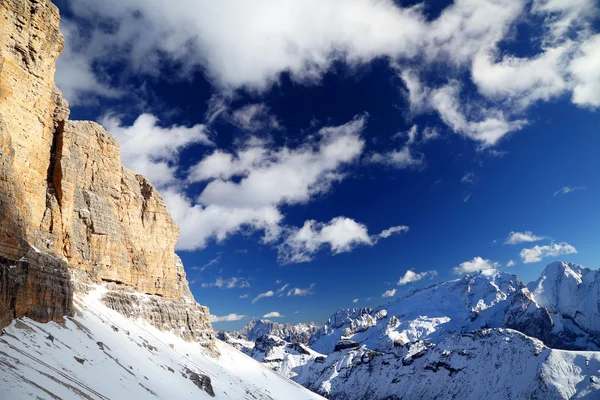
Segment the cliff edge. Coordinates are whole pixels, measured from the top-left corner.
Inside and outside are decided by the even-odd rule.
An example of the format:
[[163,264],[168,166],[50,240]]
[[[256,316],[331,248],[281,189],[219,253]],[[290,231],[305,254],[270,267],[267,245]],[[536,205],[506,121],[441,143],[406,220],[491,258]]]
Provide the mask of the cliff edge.
[[[211,344],[214,337],[207,308],[197,304],[191,295],[182,265],[174,250],[179,231],[159,194],[146,179],[121,166],[118,141],[95,122],[69,120],[69,106],[54,83],[55,63],[65,43],[59,29],[59,11],[49,0],[3,0],[0,5],[0,216],[0,327],[6,326],[14,318],[26,316],[38,321],[61,321],[64,316],[73,314],[73,291],[85,291],[89,284],[106,284],[111,289],[103,300],[108,306],[129,316],[146,318],[161,329],[178,331],[182,337]],[[145,294],[142,302],[138,293]]]

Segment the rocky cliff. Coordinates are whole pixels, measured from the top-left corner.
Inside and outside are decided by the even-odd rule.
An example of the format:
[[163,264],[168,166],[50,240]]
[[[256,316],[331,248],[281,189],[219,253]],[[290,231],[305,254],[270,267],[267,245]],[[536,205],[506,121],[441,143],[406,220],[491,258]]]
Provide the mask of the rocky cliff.
[[[178,329],[185,324],[182,335],[189,339],[213,340],[208,309],[195,303],[189,290],[183,267],[174,250],[179,231],[160,196],[147,180],[121,166],[118,141],[95,122],[70,121],[68,105],[54,83],[55,63],[63,48],[63,37],[59,31],[59,10],[48,0],[1,0],[0,5],[0,175],[0,249],[1,260],[0,327],[15,317],[28,316],[41,321],[58,320],[72,312],[72,291],[85,289],[88,284],[109,283],[113,290],[107,296],[107,304],[132,316],[144,316],[163,329]],[[149,295],[153,300],[136,306],[139,292]]]

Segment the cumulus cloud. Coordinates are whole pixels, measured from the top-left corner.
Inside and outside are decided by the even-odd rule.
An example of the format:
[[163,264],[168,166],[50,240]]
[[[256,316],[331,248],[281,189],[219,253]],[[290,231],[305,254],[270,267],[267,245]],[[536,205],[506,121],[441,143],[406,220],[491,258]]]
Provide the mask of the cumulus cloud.
[[466,261],[453,268],[453,272],[456,274],[462,274],[482,271],[486,271],[493,270],[499,266],[498,262],[493,262],[489,260],[479,257],[475,257],[470,261]]
[[534,242],[546,239],[547,237],[534,235],[531,231],[517,232],[511,231],[508,236],[504,243],[512,245],[523,243]]
[[249,297],[249,293],[245,293],[245,294],[239,296],[240,299],[245,299]]
[[437,275],[437,271],[434,270],[417,273],[411,270],[407,270],[405,274],[399,280],[396,284],[401,286],[424,279],[428,278],[432,279]]
[[246,288],[250,287],[250,284],[246,278],[235,277],[227,278],[218,277],[215,282],[207,283],[202,283],[201,287],[205,288],[214,287],[226,289],[241,288]]
[[272,311],[262,316],[262,318],[282,318],[285,316],[276,311]]
[[352,303],[358,303],[359,299],[357,298],[356,298],[352,300]]
[[395,296],[396,292],[396,289],[392,289],[385,291],[381,296],[382,298],[391,297]]
[[509,260],[507,264],[506,265],[507,267],[511,267],[516,265],[516,262],[513,260]]
[[526,248],[521,250],[520,255],[522,260],[525,264],[538,262],[547,257],[556,257],[561,255],[565,255],[577,253],[576,248],[569,244],[565,242],[559,243],[553,243],[549,245],[541,246],[537,245],[532,248]]
[[364,144],[361,134],[366,123],[366,116],[359,116],[345,125],[321,128],[313,138],[296,148],[283,147],[274,149],[268,147],[263,143],[246,145],[231,153],[218,150],[205,157],[189,170],[188,183],[208,182],[195,201],[189,198],[177,188],[168,188],[161,193],[169,209],[180,226],[181,232],[177,246],[178,250],[195,250],[205,247],[208,240],[212,238],[222,241],[230,235],[242,231],[264,231],[263,242],[271,243],[279,238],[282,233],[283,214],[278,209],[283,205],[290,205],[307,202],[316,196],[329,191],[334,183],[344,179],[344,167],[355,161],[362,152]]
[[542,53],[531,58],[519,58],[509,55],[497,62],[495,53],[485,52],[475,55],[472,66],[472,76],[480,92],[486,96],[500,101],[511,100],[522,110],[538,100],[549,100],[565,92],[568,88],[566,73],[568,57],[571,51],[571,43],[553,48],[548,48]]
[[177,161],[180,151],[193,144],[201,144],[207,146],[213,145],[206,132],[204,125],[197,125],[189,127],[174,125],[170,127],[161,127],[157,117],[149,114],[142,114],[135,121],[132,126],[122,126],[120,119],[114,116],[105,116],[100,120],[105,129],[115,136],[120,143],[121,159],[126,167],[148,178],[152,183],[160,188],[176,182]]
[[569,66],[569,71],[573,77],[575,84],[573,91],[572,99],[573,103],[583,106],[587,106],[595,108],[600,106],[600,77],[598,73],[600,69],[600,33],[590,38],[583,43],[577,55],[572,61]]
[[271,290],[268,291],[263,293],[261,293],[258,295],[252,300],[252,304],[254,304],[260,300],[264,298],[271,297],[275,295],[275,292]]
[[210,315],[210,322],[212,323],[223,322],[227,322],[238,321],[243,319],[246,318],[246,315],[241,315],[233,313],[225,316],[220,316]]
[[[73,0],[70,5],[72,15],[92,32],[77,33],[73,23],[65,20],[63,24],[67,40],[65,62],[58,65],[57,82],[74,99],[81,91],[108,97],[117,95],[114,89],[97,76],[98,65],[107,60],[122,61],[124,73],[160,74],[161,62],[167,59],[180,66],[178,73],[183,79],[200,67],[221,92],[230,93],[241,86],[256,91],[267,90],[278,82],[282,73],[288,73],[295,82],[315,84],[339,60],[351,66],[368,63],[376,58],[388,58],[397,69],[420,68],[402,75],[408,88],[412,112],[432,108],[452,130],[485,146],[492,146],[507,134],[521,129],[526,120],[510,116],[537,101],[545,101],[569,91],[575,104],[596,107],[600,104],[597,76],[599,37],[591,34],[598,9],[595,0],[480,0],[456,0],[433,19],[426,17],[423,5],[404,7],[391,0],[358,0],[350,2],[335,0],[280,1],[274,0],[243,1],[180,0],[174,5],[172,1],[116,0],[93,2]],[[519,23],[537,24],[541,21],[544,32],[541,49],[530,57],[517,57],[499,45],[511,39]],[[468,71],[483,100],[468,104],[458,96],[460,86],[455,82],[436,88],[426,88],[416,77],[433,69],[443,73],[442,80],[464,79]],[[265,108],[258,103],[241,110],[235,120],[251,131],[276,124],[270,117],[257,119],[261,121],[257,126],[253,121]],[[406,151],[382,157],[388,163],[406,159]],[[223,112],[223,102],[215,101],[211,118]],[[484,100],[489,100],[494,107],[483,106]],[[69,72],[68,65],[77,65]],[[108,21],[112,29],[105,29]]]
[[576,191],[585,189],[585,187],[581,186],[578,187],[566,186],[556,191],[553,195],[554,196],[563,195]]
[[366,226],[346,217],[337,217],[326,223],[319,223],[313,220],[306,221],[303,227],[289,234],[283,243],[279,246],[278,257],[284,263],[298,263],[310,261],[313,257],[322,247],[327,246],[334,255],[352,251],[357,245],[372,245],[376,243],[379,238],[386,238],[395,233],[399,233],[407,231],[409,227],[403,226],[392,227],[383,231],[377,235],[370,236]]

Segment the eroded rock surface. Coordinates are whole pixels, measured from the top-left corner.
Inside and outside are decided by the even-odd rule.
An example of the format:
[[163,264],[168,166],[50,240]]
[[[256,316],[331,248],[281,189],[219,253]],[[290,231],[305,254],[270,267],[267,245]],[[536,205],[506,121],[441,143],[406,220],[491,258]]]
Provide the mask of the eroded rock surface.
[[[72,313],[72,290],[86,290],[89,284],[114,283],[119,290],[106,299],[111,304],[128,304],[120,308],[129,315],[146,317],[162,329],[182,331],[182,336],[192,340],[212,340],[213,335],[207,308],[196,304],[189,290],[183,267],[174,250],[179,231],[159,194],[144,177],[121,166],[118,141],[98,124],[86,121],[69,121],[68,105],[54,83],[55,63],[63,48],[64,40],[59,28],[59,10],[48,0],[1,0],[0,5],[0,216],[0,252],[2,288],[0,310],[0,326],[4,326],[14,317],[29,316],[40,321],[62,319],[62,315]],[[130,293],[142,292],[153,300],[137,306]]]

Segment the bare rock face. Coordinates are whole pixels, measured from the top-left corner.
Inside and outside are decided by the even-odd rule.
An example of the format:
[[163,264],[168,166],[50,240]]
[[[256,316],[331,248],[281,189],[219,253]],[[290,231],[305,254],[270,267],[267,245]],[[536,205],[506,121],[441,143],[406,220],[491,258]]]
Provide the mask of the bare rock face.
[[62,321],[64,315],[73,315],[73,308],[72,304],[73,290],[67,266],[65,262],[42,253],[31,250],[23,259],[16,261],[0,256],[0,328],[8,325],[13,318],[27,317],[41,322],[56,321]]
[[[72,287],[85,290],[89,283],[115,283],[119,302],[107,296],[107,302],[129,315],[146,317],[162,329],[177,330],[185,323],[181,335],[191,340],[205,340],[213,337],[207,309],[196,304],[190,292],[181,262],[173,250],[180,231],[168,212],[161,197],[145,178],[121,166],[118,141],[98,124],[86,121],[68,121],[69,107],[54,83],[55,62],[63,48],[63,38],[59,28],[59,12],[50,0],[0,0],[0,183],[0,244],[2,291],[0,295],[0,327],[12,318],[26,315],[39,320],[57,320],[72,312]],[[153,299],[148,304],[136,306],[129,292],[141,292]],[[47,260],[53,260],[56,276],[44,266]],[[68,288],[63,281],[70,276],[73,283]],[[38,289],[23,291],[25,287]],[[128,306],[116,306],[120,302]]]

